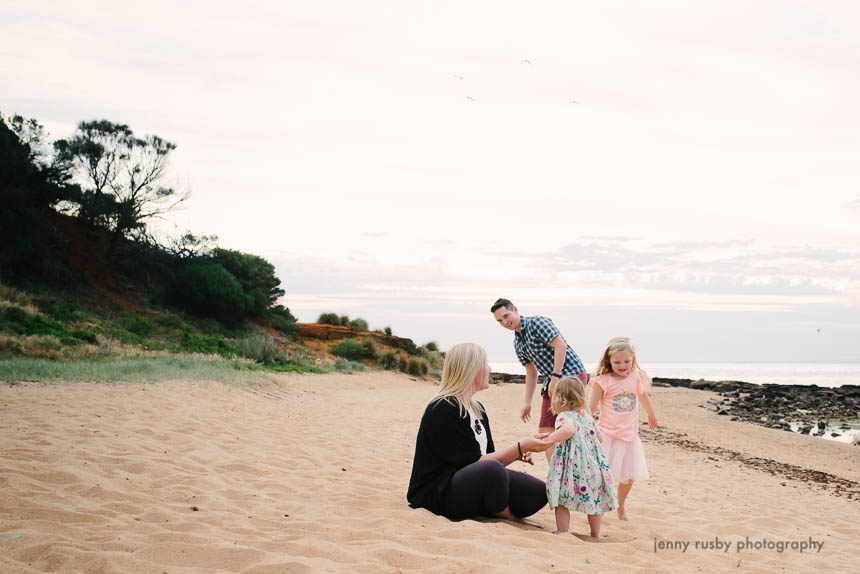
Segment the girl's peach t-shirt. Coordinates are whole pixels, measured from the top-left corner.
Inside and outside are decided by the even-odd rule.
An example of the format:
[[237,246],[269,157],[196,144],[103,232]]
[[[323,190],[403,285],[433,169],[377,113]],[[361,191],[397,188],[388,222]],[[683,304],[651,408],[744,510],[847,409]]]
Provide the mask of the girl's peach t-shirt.
[[616,440],[631,441],[638,435],[638,395],[645,392],[651,384],[650,378],[644,373],[640,371],[634,371],[623,379],[614,378],[610,373],[606,373],[596,378],[592,383],[604,390],[598,424],[600,430]]

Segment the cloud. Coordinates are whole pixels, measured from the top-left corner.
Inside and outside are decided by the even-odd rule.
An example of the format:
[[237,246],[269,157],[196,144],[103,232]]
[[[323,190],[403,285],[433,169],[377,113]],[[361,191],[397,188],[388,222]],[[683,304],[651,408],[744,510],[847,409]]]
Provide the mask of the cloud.
[[852,288],[860,289],[860,250],[823,247],[801,246],[760,246],[751,241],[731,240],[707,242],[699,241],[668,243],[650,243],[635,239],[619,240],[602,240],[589,239],[567,245],[555,252],[542,255],[538,264],[549,273],[562,271],[589,274],[593,280],[651,289],[746,295],[750,294],[792,296],[835,295]]

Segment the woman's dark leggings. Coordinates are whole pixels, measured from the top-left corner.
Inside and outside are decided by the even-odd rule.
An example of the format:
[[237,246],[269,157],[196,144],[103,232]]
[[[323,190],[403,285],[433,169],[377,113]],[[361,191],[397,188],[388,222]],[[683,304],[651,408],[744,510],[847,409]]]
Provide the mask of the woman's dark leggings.
[[529,516],[540,510],[547,502],[545,482],[526,474],[506,469],[501,463],[495,460],[483,460],[471,464],[458,470],[453,476],[443,495],[443,515],[453,519],[463,519],[478,516],[490,516],[498,513],[509,507],[513,515],[520,518]]

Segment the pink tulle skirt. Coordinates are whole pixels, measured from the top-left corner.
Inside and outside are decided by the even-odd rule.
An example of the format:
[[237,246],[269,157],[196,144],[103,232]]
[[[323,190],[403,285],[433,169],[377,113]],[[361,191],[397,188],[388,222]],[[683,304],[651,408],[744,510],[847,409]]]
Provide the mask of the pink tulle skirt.
[[641,439],[637,435],[631,442],[614,439],[604,432],[602,446],[607,455],[613,479],[617,485],[631,480],[636,481],[645,480],[650,477]]

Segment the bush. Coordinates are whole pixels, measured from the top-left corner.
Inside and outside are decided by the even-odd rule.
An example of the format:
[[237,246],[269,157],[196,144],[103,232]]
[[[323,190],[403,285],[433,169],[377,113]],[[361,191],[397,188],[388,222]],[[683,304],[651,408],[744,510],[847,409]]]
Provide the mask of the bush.
[[245,316],[252,308],[253,302],[250,296],[245,293],[237,279],[218,263],[191,263],[177,274],[171,289],[171,299],[184,309],[192,313],[231,322],[236,322]]
[[347,374],[350,374],[354,371],[364,372],[367,368],[361,363],[342,358],[338,358],[328,365],[328,369]]
[[54,337],[65,345],[75,345],[85,342],[89,343],[95,341],[95,335],[88,331],[80,329],[70,330],[63,325],[38,314],[34,315],[27,313],[24,309],[14,306],[0,307],[0,331],[10,332],[21,335],[37,335]]
[[273,265],[262,257],[255,255],[216,247],[212,252],[211,259],[222,266],[237,279],[242,289],[249,298],[250,302],[248,311],[263,315],[278,298],[284,295],[284,290],[280,288],[281,281],[275,275]]
[[288,336],[293,336],[298,330],[296,323],[296,318],[290,313],[289,309],[280,304],[269,309],[267,313],[273,327],[282,333]]
[[341,324],[339,316],[335,313],[322,313],[319,317],[316,322],[319,324],[325,324],[337,326]]
[[302,348],[297,347],[287,354],[287,361],[298,366],[305,367],[316,367],[316,362],[315,358]]
[[350,330],[358,332],[364,332],[368,331],[369,327],[367,321],[360,318],[356,318],[356,319],[349,321],[348,325]]
[[68,322],[74,321],[80,319],[82,314],[81,309],[76,306],[61,299],[49,297],[36,300],[36,304],[39,310],[57,321]]
[[276,341],[270,336],[263,334],[254,334],[237,340],[236,345],[242,357],[248,358],[262,364],[268,364],[282,362],[285,360],[279,351]]
[[431,340],[423,346],[428,351],[434,352],[438,352],[439,351],[438,344],[434,341]]
[[186,331],[183,335],[181,342],[181,347],[184,351],[196,353],[213,354],[219,355],[226,358],[230,358],[240,354],[238,348],[232,343],[220,335],[201,335],[191,331]]
[[392,333],[392,329],[390,326],[386,326],[384,329],[384,333],[387,335],[392,336],[393,332]]
[[348,316],[344,315],[340,317],[339,322],[340,320],[340,325],[345,327],[349,327],[349,324],[350,320]]
[[400,355],[398,359],[398,369],[403,372],[406,372],[408,365],[408,361],[406,357],[402,355]]
[[130,332],[141,337],[146,337],[152,334],[155,329],[155,325],[148,320],[146,318],[135,312],[129,312],[120,316],[117,322],[121,327]]
[[331,353],[337,356],[352,360],[371,359],[376,358],[376,350],[372,343],[362,343],[352,339],[346,339],[341,342],[333,345],[329,349]]
[[398,357],[393,351],[389,351],[380,356],[379,363],[382,368],[388,370],[395,370],[398,366]]
[[429,366],[425,360],[418,358],[413,358],[408,359],[407,365],[406,372],[411,375],[416,376],[424,376],[428,374],[429,370]]

